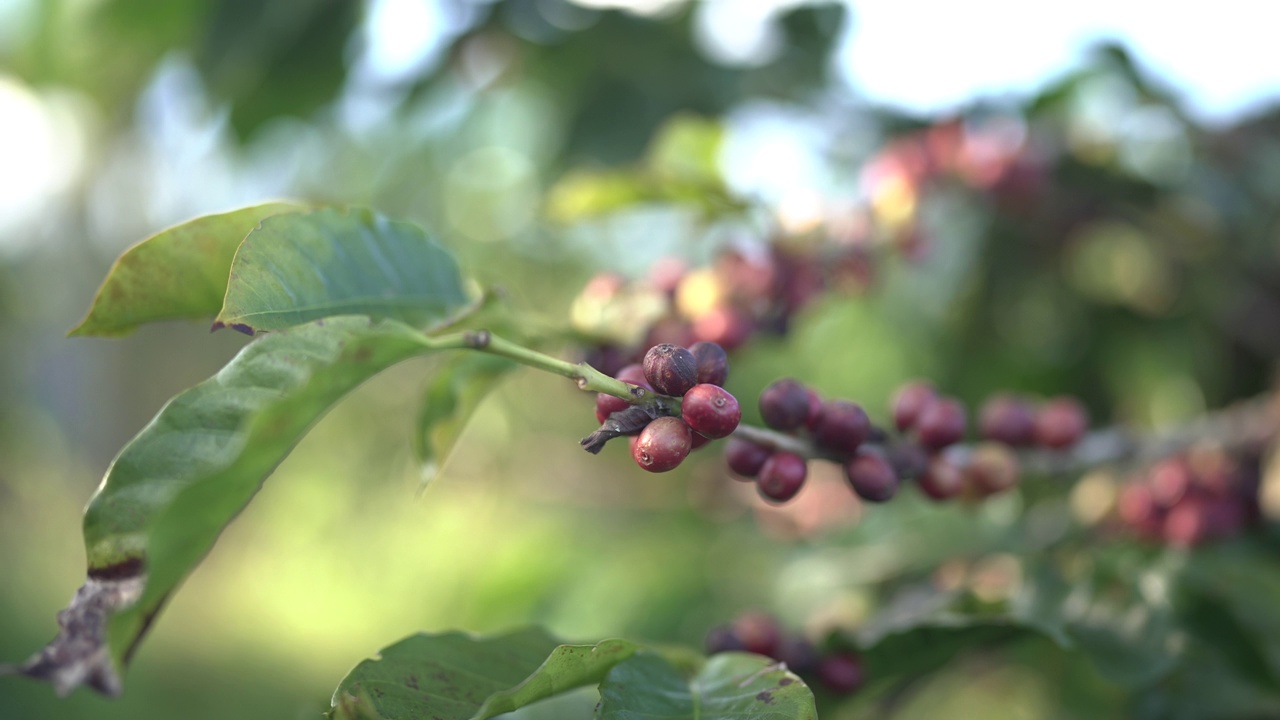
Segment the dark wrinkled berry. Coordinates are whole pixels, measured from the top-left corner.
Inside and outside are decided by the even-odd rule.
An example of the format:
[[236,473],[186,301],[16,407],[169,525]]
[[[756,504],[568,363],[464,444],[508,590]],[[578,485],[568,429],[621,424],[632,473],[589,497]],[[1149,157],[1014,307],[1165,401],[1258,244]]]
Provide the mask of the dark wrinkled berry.
[[757,487],[761,496],[770,501],[780,503],[787,502],[796,496],[804,484],[807,474],[806,462],[801,456],[783,451],[776,451],[765,461],[757,476]]
[[920,443],[928,448],[936,450],[959,441],[963,438],[966,426],[964,405],[956,398],[940,397],[923,409],[915,423],[915,430]]
[[679,418],[671,417],[659,417],[650,422],[632,442],[632,457],[641,468],[651,472],[664,472],[675,468],[685,459],[691,450],[692,442],[692,434],[687,424]]
[[817,419],[812,425],[812,432],[815,439],[822,446],[838,452],[852,452],[866,440],[871,427],[869,418],[861,406],[845,400],[832,400],[822,403]]
[[942,457],[934,457],[929,463],[924,473],[917,477],[916,482],[923,493],[931,499],[939,501],[950,499],[958,496],[963,492],[965,485],[964,477],[960,468],[953,462]]
[[753,478],[757,476],[764,464],[771,454],[771,450],[759,445],[737,437],[728,439],[725,449],[725,459],[728,466],[733,472],[744,478]]
[[745,646],[734,630],[732,625],[721,625],[713,628],[709,631],[705,639],[705,650],[708,655],[724,652],[745,651]]
[[982,407],[979,419],[979,429],[983,438],[1005,443],[1014,446],[1025,446],[1035,442],[1035,410],[1027,400],[1016,395],[1005,393],[991,397]]
[[731,434],[737,427],[741,418],[741,410],[735,397],[727,391],[716,385],[706,383],[693,386],[684,396],[681,407],[681,415],[694,431],[709,438],[722,438]]
[[692,353],[686,348],[669,343],[663,343],[651,347],[644,357],[643,364],[644,376],[652,387],[660,393],[675,397],[680,397],[697,383],[697,363]]
[[785,378],[776,381],[763,390],[759,399],[760,412],[765,424],[774,429],[787,431],[796,429],[803,425],[809,413],[809,396],[806,386],[793,379]]
[[793,635],[784,637],[779,644],[774,658],[786,664],[789,671],[797,674],[806,675],[815,671],[821,658],[817,650],[812,643],[803,637]]
[[900,431],[905,431],[914,426],[921,412],[936,399],[936,392],[931,384],[923,381],[912,381],[901,386],[895,394],[891,404],[893,417],[895,425]]
[[689,346],[689,350],[694,355],[697,371],[697,384],[707,383],[722,386],[727,380],[729,369],[727,355],[723,347],[714,342],[706,341],[698,341]]
[[1040,445],[1052,449],[1065,449],[1079,441],[1087,429],[1087,415],[1082,405],[1074,398],[1063,396],[1048,401],[1038,411],[1035,422],[1035,438]]
[[857,495],[868,502],[885,502],[895,495],[899,484],[899,480],[891,465],[880,453],[862,448],[844,466],[846,478]]

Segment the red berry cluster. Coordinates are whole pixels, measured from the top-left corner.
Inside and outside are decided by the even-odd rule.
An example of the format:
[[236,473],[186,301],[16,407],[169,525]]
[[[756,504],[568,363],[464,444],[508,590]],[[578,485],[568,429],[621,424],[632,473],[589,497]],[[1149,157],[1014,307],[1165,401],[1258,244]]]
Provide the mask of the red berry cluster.
[[1122,524],[1140,537],[1180,547],[1189,547],[1207,541],[1236,535],[1258,517],[1257,495],[1258,476],[1255,468],[1216,449],[1204,449],[1185,452],[1165,458],[1132,477],[1118,495],[1116,513]]
[[[592,277],[573,304],[574,325],[583,333],[607,339],[588,353],[587,363],[611,375],[628,364],[639,363],[645,348],[664,343],[686,346],[699,342],[712,342],[733,351],[758,333],[785,333],[791,317],[817,296],[831,289],[863,288],[869,281],[871,259],[864,247],[849,245],[797,247],[774,243],[723,251],[707,268],[688,269],[681,261],[671,258],[656,262],[648,277],[633,282],[608,272]],[[629,327],[638,321],[641,327]]]
[[706,650],[708,654],[733,651],[744,651],[766,656],[786,664],[787,668],[811,683],[815,679],[833,693],[848,694],[856,691],[864,685],[865,675],[862,658],[851,650],[842,648],[823,651],[802,636],[785,632],[776,618],[764,612],[748,612],[740,615],[731,623],[713,628],[706,637]]
[[1013,393],[997,393],[984,403],[979,414],[979,432],[984,441],[957,453],[945,450],[965,437],[967,425],[966,409],[959,399],[940,395],[928,382],[914,381],[902,385],[891,400],[891,411],[895,426],[911,441],[897,448],[897,455],[904,460],[898,465],[909,472],[913,469],[921,491],[934,500],[944,500],[959,496],[982,497],[1007,490],[1018,483],[1020,468],[1014,448],[1040,447],[1052,450],[1065,450],[1076,444],[1087,431],[1087,417],[1082,405],[1073,398],[1063,396],[1052,399],[1038,406],[1027,398]]
[[[824,400],[816,391],[793,379],[784,378],[768,386],[760,395],[759,405],[763,423],[775,430],[792,433],[805,433],[825,456],[841,463],[851,487],[860,497],[873,502],[883,502],[895,495],[898,485],[898,475],[881,449],[863,444],[877,434],[862,406],[843,399]],[[807,476],[806,458],[785,450],[767,448],[747,440],[734,438],[726,446],[726,462],[732,471],[743,477],[755,479],[759,493],[768,501],[780,503],[792,499],[802,488]]]
[[626,400],[602,393],[596,397],[596,417],[605,431],[610,425],[616,425],[616,434],[633,434],[630,443],[632,457],[641,468],[653,472],[666,472],[678,466],[691,451],[711,440],[726,437],[736,429],[741,417],[741,410],[737,399],[722,387],[728,376],[727,354],[720,345],[708,342],[698,342],[687,348],[668,343],[655,345],[645,354],[643,363],[626,366],[616,374],[617,379],[666,396],[682,398],[679,417],[668,415],[652,417]]

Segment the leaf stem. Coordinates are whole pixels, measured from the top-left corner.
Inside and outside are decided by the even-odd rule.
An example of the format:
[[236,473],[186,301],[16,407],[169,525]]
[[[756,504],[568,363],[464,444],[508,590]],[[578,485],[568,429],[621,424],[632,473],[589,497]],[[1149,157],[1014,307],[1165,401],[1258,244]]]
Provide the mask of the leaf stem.
[[572,363],[523,346],[494,334],[487,330],[482,329],[425,338],[426,344],[436,349],[469,349],[504,357],[527,366],[574,380],[580,390],[607,394],[625,400],[631,404],[645,406],[659,411],[659,414],[677,414],[681,400],[660,395],[639,386],[629,384],[611,377],[585,362]]

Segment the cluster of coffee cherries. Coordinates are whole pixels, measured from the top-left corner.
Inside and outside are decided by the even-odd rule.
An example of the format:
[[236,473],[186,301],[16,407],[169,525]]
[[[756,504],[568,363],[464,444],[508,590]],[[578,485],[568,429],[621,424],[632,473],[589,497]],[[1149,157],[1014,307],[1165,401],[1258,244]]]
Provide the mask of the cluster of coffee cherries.
[[1233,457],[1217,448],[1197,448],[1166,457],[1133,476],[1122,488],[1116,501],[1116,515],[1124,527],[1141,538],[1178,547],[1191,547],[1207,541],[1234,536],[1259,519],[1258,497],[1259,475],[1256,461]]
[[786,664],[787,668],[801,677],[810,685],[816,680],[829,691],[841,695],[853,693],[865,684],[864,660],[855,652],[847,648],[820,649],[803,636],[786,632],[776,618],[766,612],[750,611],[741,614],[730,623],[713,628],[706,637],[705,645],[707,654],[735,651],[749,652],[765,656]]
[[890,404],[894,424],[910,443],[898,446],[898,454],[906,471],[914,471],[917,485],[926,496],[939,501],[958,497],[980,498],[1008,490],[1019,483],[1020,468],[1015,450],[1037,448],[1052,451],[1067,451],[1083,438],[1088,428],[1087,415],[1080,401],[1068,396],[1059,396],[1038,404],[1030,399],[1014,393],[997,393],[983,403],[978,416],[978,431],[981,441],[961,449],[951,447],[965,437],[967,426],[967,414],[964,404],[956,398],[941,395],[927,382],[913,381],[900,386]]
[[640,362],[646,348],[663,343],[688,346],[700,341],[713,342],[731,351],[760,334],[780,334],[786,331],[793,315],[826,291],[857,292],[866,289],[872,277],[872,259],[865,246],[845,244],[798,244],[780,240],[726,248],[707,267],[691,268],[675,257],[656,261],[646,277],[630,280],[613,273],[600,273],[587,282],[571,307],[571,320],[577,330],[600,341],[586,355],[586,362],[612,376],[627,365]]
[[[656,344],[646,352],[642,363],[623,367],[615,376],[619,380],[668,397],[680,399],[680,415],[657,414],[655,409],[634,405],[624,399],[602,393],[596,397],[596,417],[602,428],[592,435],[601,443],[617,435],[631,435],[630,448],[633,459],[642,469],[652,472],[666,472],[680,465],[691,451],[714,439],[726,437],[734,432],[741,418],[741,410],[737,399],[722,387],[728,376],[727,354],[719,344],[699,341],[688,348],[668,343]],[[594,446],[590,437],[582,442],[590,451]]]
[[732,438],[725,447],[726,464],[738,477],[755,481],[760,495],[770,502],[783,503],[797,496],[807,478],[807,456],[839,462],[854,493],[868,502],[885,502],[895,495],[902,480],[914,479],[922,492],[932,499],[979,498],[1010,489],[1018,483],[1020,468],[1015,450],[1036,447],[1054,451],[1068,450],[1085,435],[1088,420],[1082,405],[1072,397],[1057,397],[1038,405],[1017,394],[1001,393],[986,400],[979,417],[981,443],[956,447],[966,434],[968,421],[965,405],[957,398],[941,395],[928,382],[912,381],[899,388],[891,401],[891,413],[897,432],[895,436],[873,425],[861,405],[842,399],[824,400],[815,390],[787,377],[767,386],[760,396],[760,413],[768,428],[808,439],[813,451],[803,454],[743,438]]
[[[842,463],[847,477],[855,492],[869,501],[882,502],[896,494],[898,475],[880,448],[863,443],[883,436],[873,426],[861,405],[842,399],[824,400],[816,391],[794,379],[783,378],[763,389],[759,399],[760,416],[769,428],[786,433],[806,433],[822,456]],[[740,477],[755,481],[760,495],[771,502],[782,503],[793,499],[804,485],[807,475],[806,456],[783,449],[772,448],[741,438],[733,438],[726,444],[725,457],[729,468]]]

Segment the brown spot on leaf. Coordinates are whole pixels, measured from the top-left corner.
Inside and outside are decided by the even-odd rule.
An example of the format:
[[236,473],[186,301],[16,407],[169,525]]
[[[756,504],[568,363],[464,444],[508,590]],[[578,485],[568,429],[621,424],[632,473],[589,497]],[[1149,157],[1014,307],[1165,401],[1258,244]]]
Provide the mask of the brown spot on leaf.
[[100,567],[89,567],[88,572],[88,577],[98,580],[120,580],[139,576],[143,574],[144,563],[141,557],[125,560]]
[[361,347],[354,353],[353,358],[357,362],[365,362],[372,358],[373,351],[370,347],[364,346],[366,347]]
[[784,687],[790,685],[795,681],[791,678],[787,677],[783,677],[779,682],[779,685]]
[[772,704],[774,700],[771,691],[765,690],[757,694],[756,698],[757,700],[766,704]]
[[405,680],[405,684],[410,688],[415,690],[419,689],[419,685],[417,677],[414,675],[408,675]]

